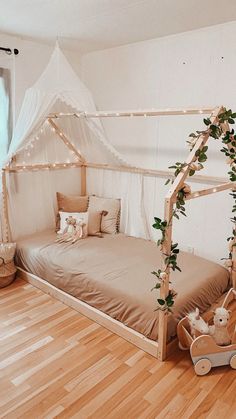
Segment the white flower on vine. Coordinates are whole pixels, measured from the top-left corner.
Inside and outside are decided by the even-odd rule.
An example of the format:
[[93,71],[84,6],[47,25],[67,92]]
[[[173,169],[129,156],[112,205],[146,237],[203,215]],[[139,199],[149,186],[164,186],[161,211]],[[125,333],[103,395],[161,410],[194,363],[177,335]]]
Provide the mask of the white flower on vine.
[[167,276],[167,273],[165,272],[161,272],[160,274],[160,278],[162,281],[166,280]]
[[203,165],[200,163],[194,163],[194,162],[189,165],[191,166],[189,166],[191,170],[198,171],[203,169]]
[[182,188],[181,188],[185,195],[190,194],[191,193],[191,189],[190,185],[189,185],[185,183],[184,183]]
[[231,159],[229,156],[226,160],[226,163],[230,165],[231,167],[234,163],[234,159]]
[[228,259],[224,262],[224,266],[227,268],[231,268],[233,264],[232,259]]

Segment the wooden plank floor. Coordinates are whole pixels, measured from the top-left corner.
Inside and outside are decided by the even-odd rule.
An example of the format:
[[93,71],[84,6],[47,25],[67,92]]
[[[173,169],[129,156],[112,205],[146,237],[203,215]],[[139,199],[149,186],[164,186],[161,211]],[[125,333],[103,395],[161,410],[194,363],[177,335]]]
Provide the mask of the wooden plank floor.
[[117,336],[54,299],[21,280],[17,280],[9,287],[0,290],[0,418],[22,418],[97,418],[148,418],[208,418],[236,418],[236,371],[227,366],[212,370],[208,376],[196,377],[188,353],[178,351],[167,362],[162,363]]

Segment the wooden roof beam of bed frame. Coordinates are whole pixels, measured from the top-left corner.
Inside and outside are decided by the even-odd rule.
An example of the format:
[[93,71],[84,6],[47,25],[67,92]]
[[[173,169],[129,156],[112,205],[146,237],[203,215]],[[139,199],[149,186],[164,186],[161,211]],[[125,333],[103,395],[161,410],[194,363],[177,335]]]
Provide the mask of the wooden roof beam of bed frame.
[[61,128],[59,128],[57,124],[50,118],[48,118],[48,122],[51,126],[58,136],[71,151],[76,155],[79,160],[80,163],[84,164],[85,162],[85,160],[81,154],[75,147],[68,139],[66,135],[64,133]]
[[52,163],[40,164],[24,165],[6,166],[4,170],[7,172],[12,173],[28,171],[48,170],[56,170],[69,168],[78,167],[82,167],[82,164],[78,162],[72,162],[68,163]]
[[65,117],[76,117],[95,118],[118,117],[138,117],[161,116],[188,115],[207,114],[211,114],[214,109],[209,107],[207,108],[195,108],[173,109],[168,108],[166,109],[153,109],[118,111],[103,111],[89,112],[79,111],[75,113],[62,113],[64,112],[56,113],[48,114],[48,118],[56,118],[54,119]]
[[[169,177],[174,179],[174,175],[172,171],[163,170],[149,169],[142,168],[130,166],[116,166],[107,164],[97,163],[85,162],[85,166],[89,168],[108,170],[112,171],[129,172],[134,173],[141,174],[145,176],[154,177],[168,178]],[[189,182],[216,184],[216,185],[225,183],[227,180],[227,178],[200,175],[196,175],[193,177],[189,178]]]
[[220,192],[225,190],[230,189],[234,190],[236,187],[236,182],[226,182],[228,183],[221,184],[211,188],[204,189],[190,193],[191,194],[186,195],[185,200],[189,200],[200,197],[210,195],[214,193]]

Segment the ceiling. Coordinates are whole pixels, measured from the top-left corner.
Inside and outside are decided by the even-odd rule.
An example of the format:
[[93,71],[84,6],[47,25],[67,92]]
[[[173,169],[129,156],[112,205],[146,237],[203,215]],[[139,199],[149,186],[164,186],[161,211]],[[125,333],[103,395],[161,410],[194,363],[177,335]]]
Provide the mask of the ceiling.
[[51,44],[58,37],[62,46],[66,48],[75,49],[82,53],[107,48],[178,33],[236,20],[236,0],[105,0],[0,0],[0,32],[23,37]]

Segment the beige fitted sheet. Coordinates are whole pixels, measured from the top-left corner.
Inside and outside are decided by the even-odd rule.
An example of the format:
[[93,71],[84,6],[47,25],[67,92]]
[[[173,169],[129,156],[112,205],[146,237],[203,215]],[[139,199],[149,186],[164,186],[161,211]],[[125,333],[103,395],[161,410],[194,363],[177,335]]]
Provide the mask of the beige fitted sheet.
[[[161,267],[161,256],[156,244],[150,241],[121,234],[113,235],[105,235],[104,238],[90,237],[79,241],[72,245],[67,243],[55,243],[56,235],[53,231],[46,231],[39,234],[24,238],[17,243],[17,253],[16,257],[18,266],[36,275],[77,298],[102,311],[153,340],[158,340],[158,313],[156,309],[157,291],[150,291],[156,280],[150,272]],[[169,316],[168,331],[168,337],[175,336],[177,321],[197,306],[203,313],[229,288],[229,275],[226,269],[215,263],[188,253],[181,252],[178,261],[183,273],[176,272],[172,274],[172,285],[178,293],[173,314]]]

